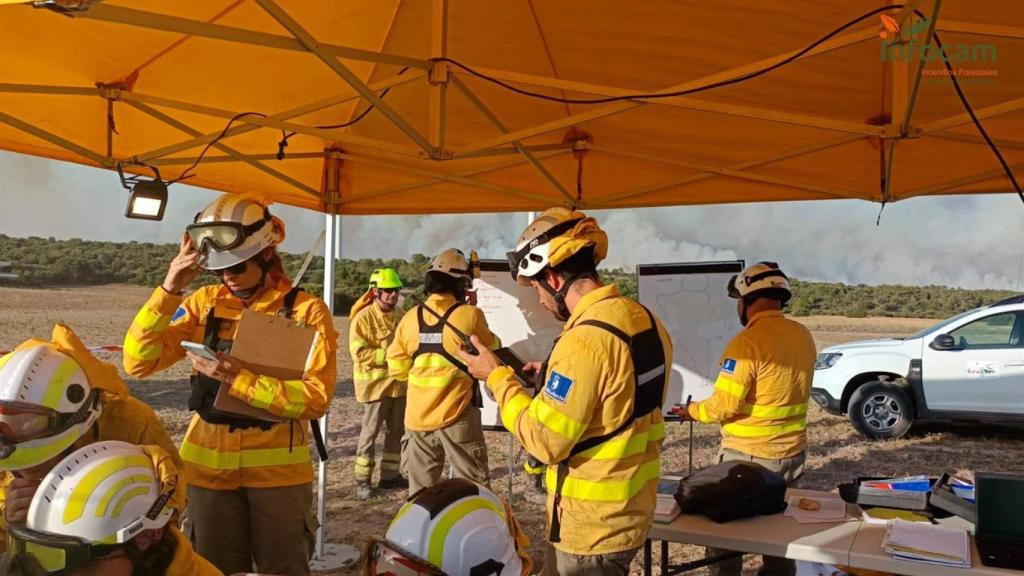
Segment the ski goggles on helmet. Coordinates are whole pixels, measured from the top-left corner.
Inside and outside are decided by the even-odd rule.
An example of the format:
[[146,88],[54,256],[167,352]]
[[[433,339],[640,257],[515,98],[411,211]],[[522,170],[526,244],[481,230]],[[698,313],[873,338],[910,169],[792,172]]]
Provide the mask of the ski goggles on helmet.
[[447,576],[443,571],[428,562],[402,550],[398,547],[385,540],[374,538],[369,541],[365,557],[366,561],[365,576]]
[[93,406],[93,401],[86,401],[79,410],[73,413],[61,413],[47,407],[13,401],[0,402],[0,459],[8,458],[14,453],[18,444],[56,435],[85,420]]
[[94,544],[77,537],[45,533],[32,530],[21,524],[9,524],[8,529],[9,533],[7,554],[10,558],[9,573],[24,576],[66,576],[89,566],[98,560],[108,557],[125,547],[124,544]]
[[210,248],[220,251],[230,250],[239,246],[251,235],[256,233],[266,224],[272,222],[272,217],[268,209],[264,207],[264,214],[262,219],[250,224],[243,224],[236,222],[225,221],[211,222],[198,222],[201,213],[197,213],[194,222],[186,227],[186,231],[197,251],[203,252]]
[[582,221],[582,218],[576,218],[557,224],[530,241],[519,250],[506,252],[506,257],[508,261],[511,275],[513,280],[517,281],[520,273],[529,267],[529,262],[526,260],[531,256],[530,252],[539,245],[543,245],[573,229],[578,223]]

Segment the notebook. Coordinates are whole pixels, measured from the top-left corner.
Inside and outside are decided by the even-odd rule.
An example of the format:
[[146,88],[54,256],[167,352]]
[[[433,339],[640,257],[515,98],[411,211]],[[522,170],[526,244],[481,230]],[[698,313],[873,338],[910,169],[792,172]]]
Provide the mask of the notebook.
[[883,549],[894,558],[903,560],[954,567],[967,568],[971,567],[971,550],[969,538],[966,530],[945,526],[904,521],[895,518],[890,525],[883,541]]

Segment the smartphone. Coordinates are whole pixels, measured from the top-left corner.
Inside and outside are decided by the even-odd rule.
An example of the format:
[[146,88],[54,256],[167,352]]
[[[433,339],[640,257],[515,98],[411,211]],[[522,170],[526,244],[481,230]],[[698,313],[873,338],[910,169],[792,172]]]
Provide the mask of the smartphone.
[[204,344],[188,341],[181,341],[181,346],[187,350],[197,354],[207,359],[215,361],[219,361],[217,354],[210,348]]

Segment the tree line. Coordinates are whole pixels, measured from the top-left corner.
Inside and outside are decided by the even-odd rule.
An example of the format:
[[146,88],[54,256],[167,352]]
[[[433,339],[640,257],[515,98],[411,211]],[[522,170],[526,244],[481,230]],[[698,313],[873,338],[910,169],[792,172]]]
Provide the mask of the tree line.
[[[178,249],[176,244],[158,244],[132,241],[123,243],[31,237],[15,238],[0,234],[0,262],[11,262],[10,268],[0,270],[16,274],[17,278],[0,280],[0,285],[30,287],[124,284],[155,286],[162,282],[168,264]],[[910,286],[890,285],[876,286],[807,282],[793,279],[794,294],[787,311],[797,316],[817,315],[943,318],[1012,296],[1014,292],[999,290],[972,290],[939,286]],[[410,291],[419,291],[430,259],[427,255],[415,254],[407,259],[340,259],[335,265],[335,309],[344,314],[355,300],[365,291],[367,280],[373,269],[385,266],[395,268]],[[623,294],[636,298],[638,293],[636,275],[629,270],[601,270],[604,280],[618,285]],[[301,281],[302,287],[312,294],[322,294],[323,278],[323,257],[313,258]],[[305,255],[282,253],[282,259],[288,276],[294,277],[305,259]],[[215,283],[218,279],[207,273],[196,280],[196,285]]]

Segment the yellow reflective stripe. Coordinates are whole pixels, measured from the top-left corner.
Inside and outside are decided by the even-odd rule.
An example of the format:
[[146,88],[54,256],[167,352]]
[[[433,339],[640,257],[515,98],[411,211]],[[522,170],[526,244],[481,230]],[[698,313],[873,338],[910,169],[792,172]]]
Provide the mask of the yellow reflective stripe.
[[373,460],[366,457],[358,456],[355,460],[356,465],[369,466],[373,464]]
[[149,476],[140,474],[124,477],[109,488],[101,499],[95,511],[95,516],[99,518],[105,516],[111,499],[118,493],[129,485],[137,483],[144,484],[151,482],[152,478]]
[[745,398],[747,394],[747,390],[746,386],[728,379],[720,377],[717,380],[715,384],[715,388],[737,397],[741,398]]
[[417,357],[413,363],[412,366],[416,368],[450,368],[457,367],[441,354],[427,353]]
[[400,377],[400,379],[404,379],[409,370],[412,363],[411,360],[404,360],[388,358],[387,363],[389,373]]
[[662,440],[665,436],[664,421],[653,425],[648,431],[631,435],[630,437],[611,439],[579,454],[581,456],[594,460],[618,460],[637,455],[646,453],[650,443]]
[[393,462],[385,460],[381,462],[380,468],[383,470],[387,470],[389,471],[394,470],[398,470],[400,466],[400,462]]
[[386,355],[386,350],[382,348],[378,348],[375,352],[374,360],[376,365],[381,366],[385,365]]
[[388,373],[386,369],[380,368],[382,369],[372,369],[368,371],[364,371],[354,370],[353,375],[353,380],[370,381],[381,379],[387,377]]
[[429,536],[428,555],[428,561],[435,566],[442,566],[444,558],[445,544],[449,534],[456,524],[466,516],[478,510],[489,509],[505,521],[505,512],[490,500],[480,497],[467,500],[453,507],[439,518]]
[[284,418],[296,418],[301,414],[305,407],[304,385],[302,380],[286,380],[281,382],[285,388],[286,396],[288,401],[281,413]]
[[769,406],[745,404],[741,407],[741,412],[757,418],[776,419],[785,419],[803,415],[807,413],[808,409],[808,403],[785,406]]
[[134,498],[146,495],[150,493],[150,486],[141,486],[130,490],[120,497],[113,510],[112,514],[112,518],[118,518],[120,515],[124,507]]
[[60,363],[48,382],[42,401],[42,405],[56,411],[65,395],[69,378],[80,368],[77,362],[70,358],[67,358]]
[[369,342],[365,340],[358,338],[354,338],[350,340],[349,347],[350,352],[354,353],[363,347],[369,346]]
[[528,410],[528,414],[549,430],[564,437],[569,440],[575,442],[581,437],[585,429],[583,424],[567,416],[545,402],[541,400],[537,400],[530,403]]
[[736,437],[741,437],[746,438],[767,436],[787,433],[805,430],[807,425],[806,420],[799,420],[801,421],[778,425],[745,425],[733,423],[722,425],[722,431]]
[[701,402],[698,406],[698,419],[702,422],[706,423],[710,422],[710,417],[707,411],[705,403]]
[[143,344],[129,334],[126,334],[123,349],[124,354],[138,361],[152,361],[160,358],[163,343],[159,342],[152,344]]
[[242,468],[249,468],[269,466],[309,463],[310,457],[308,446],[304,445],[296,446],[291,449],[287,448],[256,449],[244,450],[237,452],[222,452],[202,447],[184,440],[179,451],[182,459],[191,463],[218,470],[234,470]]
[[414,502],[410,500],[403,505],[389,524],[388,529],[393,525],[399,521],[402,516],[413,506]]
[[144,307],[138,312],[133,321],[136,326],[146,331],[161,332],[166,329],[170,322],[172,316],[166,315],[162,315],[146,307]]
[[65,505],[63,516],[63,524],[69,524],[81,518],[84,512],[85,507],[90,497],[99,485],[113,474],[127,468],[152,468],[152,462],[149,458],[137,455],[109,460],[98,465],[92,469],[76,484]]
[[277,391],[279,381],[275,378],[261,375],[257,377],[256,384],[251,388],[252,396],[248,403],[256,408],[265,409],[272,403]]
[[515,425],[521,412],[530,406],[532,399],[526,394],[521,392],[514,395],[501,409],[501,416],[502,422],[506,429],[511,432],[515,433]]
[[410,373],[408,380],[408,385],[423,388],[442,388],[447,386],[450,382],[453,375],[427,376],[415,375]]
[[401,454],[399,453],[390,453],[384,452],[382,455],[382,462],[400,462]]
[[[585,480],[571,477],[566,478],[561,492],[564,497],[580,500],[610,502],[626,502],[635,496],[650,482],[658,479],[660,475],[660,459],[653,459],[639,466],[633,476],[627,480],[601,481]],[[547,489],[552,493],[556,490],[557,476],[555,467],[549,467],[546,476]]]

